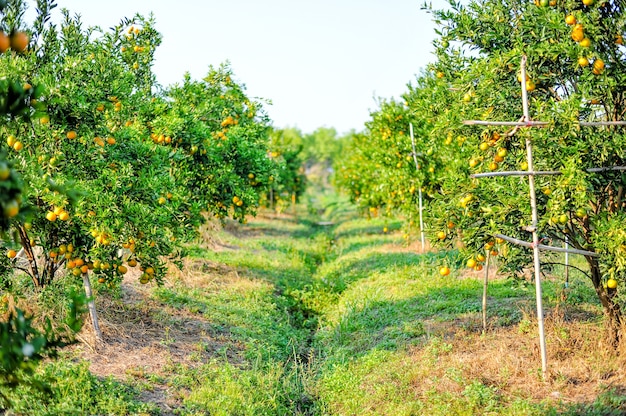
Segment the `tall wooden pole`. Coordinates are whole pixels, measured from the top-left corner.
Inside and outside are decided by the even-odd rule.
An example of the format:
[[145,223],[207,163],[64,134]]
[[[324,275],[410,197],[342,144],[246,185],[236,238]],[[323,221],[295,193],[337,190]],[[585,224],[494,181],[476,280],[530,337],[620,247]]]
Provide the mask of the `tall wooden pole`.
[[[530,200],[532,215],[532,221],[531,225],[533,245],[533,258],[535,279],[537,316],[540,345],[542,365],[542,373],[545,380],[547,370],[547,353],[544,326],[544,315],[542,301],[542,292],[540,262],[539,239],[537,230],[538,218],[535,183],[533,174],[528,174]],[[526,56],[523,56],[521,66],[521,78],[522,96],[524,121],[529,122],[530,120],[528,106],[528,100],[526,86]],[[534,172],[533,162],[532,143],[529,135],[526,136],[526,144],[528,172]]]
[[[425,248],[425,238],[423,216],[423,204],[422,189],[421,182],[418,188],[418,206],[419,214],[420,232],[421,246],[423,252]],[[413,129],[412,123],[409,123],[410,135],[412,146],[412,151],[413,157],[417,171],[419,171],[419,164],[417,159],[416,146]]]

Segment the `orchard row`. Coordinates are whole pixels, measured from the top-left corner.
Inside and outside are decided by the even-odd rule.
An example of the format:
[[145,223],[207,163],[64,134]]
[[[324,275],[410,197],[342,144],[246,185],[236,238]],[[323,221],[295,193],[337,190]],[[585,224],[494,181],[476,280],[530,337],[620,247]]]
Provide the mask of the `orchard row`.
[[[176,261],[184,255],[185,242],[196,237],[198,228],[208,216],[229,217],[242,221],[271,196],[279,199],[302,193],[304,178],[282,155],[291,151],[280,143],[270,143],[271,125],[260,101],[249,99],[227,65],[210,67],[205,78],[195,81],[188,75],[178,84],[164,89],[157,84],[152,69],[155,51],[162,39],[151,20],[138,16],[125,20],[109,31],[83,27],[80,19],[65,12],[59,26],[50,24],[50,12],[55,6],[54,1],[38,1],[36,22],[24,32],[28,37],[20,54],[10,38],[10,49],[0,56],[0,72],[11,75],[0,81],[0,102],[2,106],[0,174],[2,225],[8,236],[0,272],[7,277],[17,268],[29,274],[35,286],[45,286],[65,270],[77,276],[94,272],[102,283],[115,284],[132,266],[141,268],[141,283],[163,280],[166,261]],[[14,27],[26,28],[26,22],[3,20],[2,33],[15,33]],[[14,2],[23,9],[26,3]]]
[[[530,241],[531,216],[527,175],[474,178],[472,173],[529,170],[525,142],[528,137],[534,145],[534,171],[553,171],[559,174],[534,177],[538,185],[539,231],[543,243],[562,246],[567,238],[570,246],[600,254],[599,258],[587,257],[590,279],[613,324],[621,322],[619,288],[626,283],[626,133],[621,125],[583,127],[581,121],[612,122],[626,119],[626,51],[622,42],[626,19],[620,2],[567,0],[534,3],[509,0],[490,0],[483,2],[470,1],[466,6],[451,0],[447,10],[430,11],[439,23],[440,37],[435,41],[436,61],[409,86],[401,101],[387,100],[372,114],[365,133],[354,137],[351,150],[338,169],[337,182],[362,208],[384,208],[391,212],[401,211],[407,219],[407,228],[417,225],[419,188],[424,193],[427,230],[435,246],[460,249],[460,263],[479,271],[487,255],[499,255],[502,270],[519,274],[532,263],[529,250],[494,239],[495,233]],[[548,122],[545,128],[463,124],[467,120],[516,122],[523,116],[521,82],[527,89],[531,119]],[[522,80],[520,71],[521,56],[527,56],[527,78]],[[409,123],[415,128],[415,153],[409,135]],[[441,264],[441,275],[448,275],[453,269],[450,264]]]

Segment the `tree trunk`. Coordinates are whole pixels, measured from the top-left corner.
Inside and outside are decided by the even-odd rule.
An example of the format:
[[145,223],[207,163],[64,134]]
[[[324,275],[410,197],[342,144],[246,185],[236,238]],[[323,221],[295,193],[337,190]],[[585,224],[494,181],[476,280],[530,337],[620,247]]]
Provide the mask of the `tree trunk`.
[[614,297],[617,291],[604,287],[602,281],[602,277],[599,264],[596,258],[586,257],[588,263],[590,267],[591,277],[595,290],[604,309],[607,320],[607,328],[609,331],[609,338],[611,343],[614,348],[618,348],[621,337],[621,327],[623,322],[623,318],[619,304],[614,301]]

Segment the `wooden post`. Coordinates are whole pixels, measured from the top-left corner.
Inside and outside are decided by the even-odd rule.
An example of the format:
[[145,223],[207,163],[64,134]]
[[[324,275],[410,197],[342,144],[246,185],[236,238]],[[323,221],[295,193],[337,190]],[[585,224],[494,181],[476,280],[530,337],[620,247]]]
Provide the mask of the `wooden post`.
[[569,288],[569,250],[568,252],[569,246],[569,238],[567,235],[565,238],[565,250],[566,248],[565,255],[565,288]]
[[485,269],[483,286],[482,307],[483,336],[485,335],[487,330],[487,301],[488,281],[490,261],[490,254],[488,250],[486,252],[486,262]]
[[82,276],[85,291],[88,301],[88,307],[94,331],[94,334],[96,338],[96,342],[99,343],[103,341],[102,333],[100,329],[96,307],[92,292],[91,286],[88,273],[83,273]]
[[[418,188],[418,203],[419,221],[421,245],[422,251],[426,250],[425,249],[425,238],[423,216],[423,206],[422,187],[420,182],[420,186]],[[412,151],[413,157],[417,171],[419,171],[419,164],[417,159],[416,146],[413,129],[412,123],[409,123],[410,132],[410,136],[412,144]]]
[[[537,230],[538,221],[538,217],[534,175],[528,175],[529,192],[532,216],[531,228],[532,232],[533,248],[533,257],[536,293],[536,305],[541,357],[542,365],[542,374],[545,380],[547,369],[547,353],[544,326],[544,314],[542,302],[542,293],[539,244],[539,238]],[[521,80],[523,111],[524,121],[529,122],[530,120],[528,106],[528,100],[526,86],[526,56],[523,55],[521,65]],[[527,156],[528,172],[534,172],[533,162],[532,143],[528,135],[525,140]]]

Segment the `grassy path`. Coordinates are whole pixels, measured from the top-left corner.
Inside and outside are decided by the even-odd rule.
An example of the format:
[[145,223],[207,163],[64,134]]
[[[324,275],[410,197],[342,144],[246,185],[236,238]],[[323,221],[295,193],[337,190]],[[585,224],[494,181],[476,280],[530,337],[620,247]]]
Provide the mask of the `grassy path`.
[[482,336],[480,312],[481,277],[455,268],[451,276],[443,279],[436,271],[442,261],[458,265],[455,253],[422,253],[403,244],[398,222],[379,220],[347,219],[327,228],[288,216],[261,216],[246,224],[206,230],[206,239],[193,246],[182,270],[172,268],[168,283],[162,288],[140,286],[132,275],[125,281],[121,297],[101,292],[98,298],[107,345],[95,351],[89,347],[88,334],[82,334],[86,342],[66,353],[64,359],[43,368],[48,377],[57,378],[52,403],[38,405],[22,393],[15,410],[24,414],[299,415],[527,415],[566,414],[617,415],[626,413],[626,379],[624,359],[601,347],[600,311],[590,288],[575,275],[567,300],[563,301],[559,277],[546,281],[547,327],[550,373],[548,381],[541,381],[531,287],[505,279],[492,280],[489,290],[490,331]]

